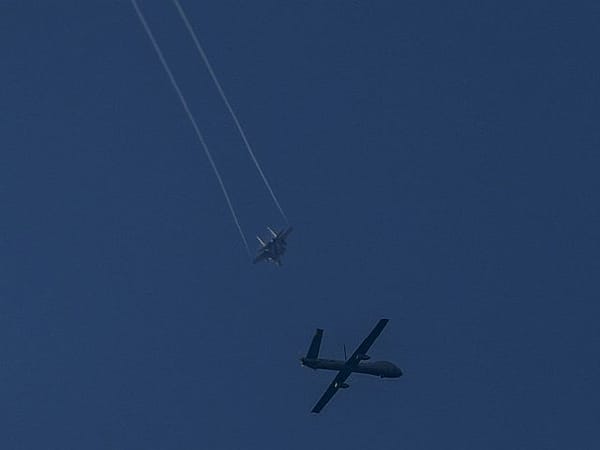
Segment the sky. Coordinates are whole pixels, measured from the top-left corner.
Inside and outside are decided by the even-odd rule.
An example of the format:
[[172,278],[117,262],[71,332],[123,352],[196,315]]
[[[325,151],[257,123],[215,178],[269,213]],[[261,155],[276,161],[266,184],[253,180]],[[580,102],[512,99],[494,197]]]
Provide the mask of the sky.
[[[0,244],[0,445],[6,449],[423,449],[591,449],[600,448],[599,205],[600,86],[598,53],[600,8],[597,2],[345,1],[181,2],[293,227],[282,267],[251,264],[215,177],[191,125],[129,1],[44,2],[5,0],[0,5],[1,85]],[[220,169],[252,251],[259,246],[254,236],[284,224],[171,1],[138,0]],[[344,345],[353,349],[383,316],[391,321],[370,351],[371,358],[391,360],[404,370],[403,378],[386,380],[355,374],[318,416],[309,412],[335,374],[299,366],[316,327],[325,329],[322,356],[341,359]]]

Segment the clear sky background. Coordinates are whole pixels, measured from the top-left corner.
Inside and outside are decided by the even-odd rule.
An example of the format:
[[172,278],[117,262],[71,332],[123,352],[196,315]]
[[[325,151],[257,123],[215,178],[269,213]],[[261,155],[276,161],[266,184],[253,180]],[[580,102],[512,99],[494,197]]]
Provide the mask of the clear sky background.
[[[294,228],[282,268],[250,264],[208,161],[129,1],[39,1],[7,0],[0,4],[1,69],[0,74],[0,447],[4,449],[518,449],[600,449],[599,205],[600,85],[600,8],[598,2],[518,1],[248,1],[182,2]],[[283,224],[171,2],[139,1],[216,159],[253,249],[255,234]],[[320,416],[309,412],[335,374],[301,368],[299,362],[316,327],[324,328],[323,356],[343,357],[343,345],[355,347],[382,316],[392,320],[371,351],[372,358],[396,361],[406,375],[395,381],[352,375],[350,389],[338,393]]]

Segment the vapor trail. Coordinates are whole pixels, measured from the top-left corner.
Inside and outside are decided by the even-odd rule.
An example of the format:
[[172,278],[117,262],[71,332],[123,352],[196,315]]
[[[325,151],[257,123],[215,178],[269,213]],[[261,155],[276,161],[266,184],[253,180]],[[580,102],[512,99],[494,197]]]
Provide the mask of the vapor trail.
[[258,171],[274,202],[285,221],[289,224],[289,221],[281,206],[262,169],[251,147],[240,123],[222,88],[196,35],[187,18],[187,17],[178,0],[173,0],[173,1],[193,40],[196,47],[208,70],[220,95],[226,106],[233,120]]
[[251,255],[251,253],[246,238],[243,232],[227,191],[223,181],[205,141],[189,108],[187,103],[155,39],[152,32],[135,0],[131,0],[138,17],[144,28],[170,80],[172,85],[178,96],[192,124],[196,134],[203,148],[217,178],[226,200],[233,218],[248,254]]

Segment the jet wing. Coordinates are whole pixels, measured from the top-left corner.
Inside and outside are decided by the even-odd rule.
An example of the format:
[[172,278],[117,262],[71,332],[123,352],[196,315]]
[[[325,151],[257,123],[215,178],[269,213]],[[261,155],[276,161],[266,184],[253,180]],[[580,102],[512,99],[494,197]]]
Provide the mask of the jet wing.
[[338,373],[325,392],[321,397],[317,403],[312,410],[313,413],[319,413],[326,404],[330,401],[333,396],[340,388],[340,387],[345,381],[351,373],[351,370],[347,369],[342,369]]
[[255,264],[268,258],[268,253],[264,251],[262,251],[254,258],[253,263]]
[[356,366],[360,361],[359,355],[366,355],[372,345],[377,338],[388,323],[389,319],[380,319],[378,323],[367,337],[363,341],[355,351],[346,362],[347,365],[352,366]]
[[293,229],[293,227],[289,227],[284,231],[280,232],[279,237],[283,240],[287,239],[287,237],[291,232]]

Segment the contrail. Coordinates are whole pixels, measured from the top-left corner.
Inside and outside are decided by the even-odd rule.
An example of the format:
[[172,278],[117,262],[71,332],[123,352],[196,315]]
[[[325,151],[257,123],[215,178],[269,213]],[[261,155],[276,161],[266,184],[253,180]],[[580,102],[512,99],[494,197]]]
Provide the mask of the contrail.
[[262,169],[249,143],[244,131],[219,82],[197,37],[187,18],[187,17],[178,0],[173,0],[173,1],[193,40],[195,45],[207,68],[221,97],[225,104],[240,134],[251,157],[271,196],[274,202],[285,221],[289,224],[289,221],[281,206]]
[[172,85],[178,96],[192,124],[196,134],[203,148],[217,178],[226,200],[233,218],[248,254],[251,255],[251,253],[246,238],[243,232],[227,191],[223,181],[205,141],[190,110],[186,101],[154,37],[149,26],[135,0],[131,0],[133,6],[161,62],[170,80]]

